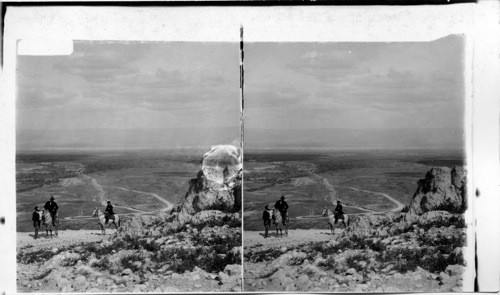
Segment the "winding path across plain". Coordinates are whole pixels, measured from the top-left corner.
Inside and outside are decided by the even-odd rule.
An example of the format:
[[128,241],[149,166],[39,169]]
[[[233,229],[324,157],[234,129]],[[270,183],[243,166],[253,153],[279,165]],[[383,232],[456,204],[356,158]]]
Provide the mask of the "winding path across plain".
[[378,213],[380,213],[392,211],[392,212],[396,212],[400,211],[404,208],[404,204],[403,204],[394,198],[389,195],[385,193],[377,192],[366,190],[364,190],[352,187],[343,187],[345,188],[353,190],[367,193],[371,193],[383,196],[391,201],[396,204],[396,207],[390,210],[382,211]]
[[[357,191],[374,194],[376,195],[380,195],[388,199],[392,202],[396,204],[396,207],[390,210],[380,211],[376,211],[368,209],[359,206],[347,205],[344,206],[354,208],[363,211],[367,213],[350,214],[355,215],[374,213],[382,213],[391,211],[392,212],[399,212],[404,208],[404,204],[403,204],[394,198],[389,195],[385,193],[378,192],[366,190],[350,187],[339,186],[337,187],[345,188]],[[330,192],[330,199],[335,206],[334,200],[337,194],[335,190],[333,185],[331,185],[328,179],[317,174],[314,174],[319,177],[323,179],[323,184]]]

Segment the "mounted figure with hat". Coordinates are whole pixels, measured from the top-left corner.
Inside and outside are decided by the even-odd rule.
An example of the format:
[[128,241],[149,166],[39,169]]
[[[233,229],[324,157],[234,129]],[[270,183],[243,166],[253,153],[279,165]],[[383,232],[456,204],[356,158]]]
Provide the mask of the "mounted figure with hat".
[[58,206],[55,200],[54,196],[51,196],[50,200],[45,203],[44,208],[46,210],[49,212],[52,220],[52,225],[56,227],[56,223],[58,223],[58,219],[57,214]]
[[338,219],[343,219],[344,211],[343,213],[343,208],[340,201],[337,201],[337,205],[334,211],[335,217],[335,225],[338,221]]
[[113,210],[113,206],[111,205],[111,201],[107,201],[107,206],[105,210],[105,224],[107,224],[110,218],[115,215],[114,211]]

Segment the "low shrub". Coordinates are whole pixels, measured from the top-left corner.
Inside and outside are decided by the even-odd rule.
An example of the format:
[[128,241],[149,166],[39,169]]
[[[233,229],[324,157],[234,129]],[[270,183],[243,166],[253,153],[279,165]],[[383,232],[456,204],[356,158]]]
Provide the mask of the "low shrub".
[[111,267],[111,263],[108,258],[109,257],[103,256],[99,261],[93,262],[91,266],[100,270],[105,270],[110,268]]
[[348,269],[352,268],[356,269],[357,272],[364,271],[366,267],[363,267],[359,262],[368,260],[368,258],[367,254],[363,253],[358,253],[360,254],[355,254],[351,256],[347,257],[345,262]]
[[401,273],[405,273],[409,271],[414,271],[417,266],[421,266],[421,261],[423,254],[421,248],[391,248],[382,253],[378,254],[378,260],[385,264],[392,264],[396,267],[393,269]]
[[124,256],[120,261],[124,269],[130,268],[133,272],[136,272],[140,270],[140,269],[136,263],[137,261],[142,262],[143,260],[142,256],[139,254],[129,254],[131,255]]
[[334,256],[329,256],[327,259],[318,263],[318,266],[322,267],[327,270],[334,270],[334,271],[339,269],[339,265],[338,263],[334,258]]
[[249,259],[252,263],[253,262],[272,261],[282,255],[282,253],[280,249],[272,248],[255,253],[253,253]]
[[20,262],[25,264],[36,263],[34,262],[39,263],[44,262],[50,259],[61,252],[67,250],[65,249],[60,249],[55,252],[50,251],[52,250],[44,249],[43,249],[35,251],[26,253],[18,253],[17,256],[17,262]]

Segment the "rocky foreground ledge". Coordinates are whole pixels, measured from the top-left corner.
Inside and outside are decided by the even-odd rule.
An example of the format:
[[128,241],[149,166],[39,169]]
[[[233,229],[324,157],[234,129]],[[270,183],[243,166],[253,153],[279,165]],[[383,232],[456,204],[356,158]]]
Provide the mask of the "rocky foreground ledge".
[[463,256],[466,239],[464,218],[462,213],[466,210],[466,173],[462,167],[436,168],[430,170],[422,180],[418,181],[418,187],[411,202],[402,213],[390,213],[383,215],[370,215],[356,218],[346,230],[337,229],[329,241],[309,239],[290,245],[285,243],[281,246],[265,241],[261,243],[251,242],[249,247],[245,247],[244,259],[245,271],[244,291],[295,291],[372,292],[424,292],[428,291],[453,292],[462,291],[465,262]]
[[192,292],[227,291],[236,292],[241,290],[241,170],[238,150],[231,146],[219,146],[205,154],[201,171],[191,181],[184,203],[176,205],[171,212],[147,215],[139,215],[122,220],[122,227],[111,236],[98,241],[75,243],[60,243],[56,246],[43,248],[25,246],[18,249],[17,283],[19,292]]

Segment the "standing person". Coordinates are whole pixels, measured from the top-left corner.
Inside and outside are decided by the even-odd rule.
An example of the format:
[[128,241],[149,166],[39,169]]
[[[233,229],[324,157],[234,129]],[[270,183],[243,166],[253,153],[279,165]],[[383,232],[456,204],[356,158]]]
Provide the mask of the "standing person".
[[107,201],[107,206],[105,210],[105,224],[107,224],[110,218],[115,214],[113,210],[113,206],[111,205],[111,201]]
[[33,225],[35,230],[34,239],[37,239],[38,235],[38,232],[41,226],[41,214],[39,211],[38,205],[34,207],[34,212],[32,213],[32,217]]
[[287,212],[289,207],[285,200],[285,196],[283,194],[280,199],[275,204],[275,208],[279,210],[281,214],[283,221],[283,225],[287,225],[286,224],[288,221],[288,216]]
[[56,226],[56,221],[58,224],[58,219],[57,214],[58,206],[55,200],[54,196],[53,195],[50,199],[50,201],[47,201],[44,206],[44,209],[48,211],[50,213],[52,220],[52,225],[55,226]]
[[265,231],[264,238],[267,238],[268,236],[268,231],[271,225],[272,215],[273,217],[272,211],[269,206],[270,205],[266,205],[263,214],[263,220],[265,228]]
[[344,213],[343,210],[343,208],[340,201],[337,201],[337,205],[334,211],[335,215],[335,219],[334,223],[336,224],[339,218],[341,218]]

